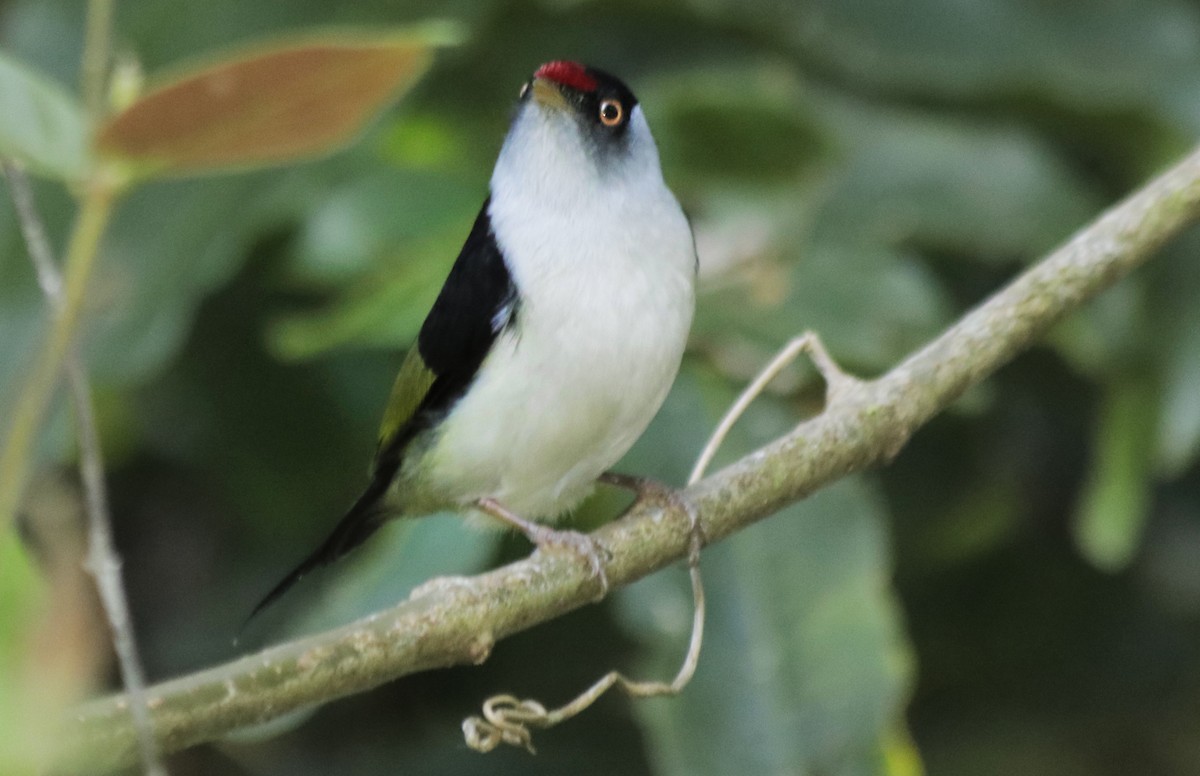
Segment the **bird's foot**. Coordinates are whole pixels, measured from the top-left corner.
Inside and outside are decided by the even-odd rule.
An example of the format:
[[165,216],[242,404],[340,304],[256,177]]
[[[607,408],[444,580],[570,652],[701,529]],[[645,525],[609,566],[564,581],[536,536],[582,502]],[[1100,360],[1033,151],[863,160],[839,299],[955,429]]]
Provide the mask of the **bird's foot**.
[[609,584],[605,568],[604,556],[609,554],[592,536],[573,530],[560,530],[528,520],[517,515],[492,498],[483,498],[476,501],[474,505],[478,510],[505,523],[519,531],[541,550],[550,550],[556,548],[567,548],[588,562],[593,576],[599,583],[599,591],[595,600],[602,600],[609,592]]
[[634,492],[636,496],[636,503],[648,502],[658,504],[669,510],[682,512],[688,516],[690,541],[689,550],[689,563],[694,565],[698,562],[699,552],[707,542],[695,506],[681,491],[652,478],[606,471],[598,478],[600,482]]
[[608,553],[592,536],[578,531],[555,529],[545,526],[537,526],[541,529],[536,536],[529,537],[540,549],[548,549],[558,547],[567,548],[588,562],[593,576],[599,581],[599,589],[595,601],[604,600],[609,590],[609,584],[604,563]]

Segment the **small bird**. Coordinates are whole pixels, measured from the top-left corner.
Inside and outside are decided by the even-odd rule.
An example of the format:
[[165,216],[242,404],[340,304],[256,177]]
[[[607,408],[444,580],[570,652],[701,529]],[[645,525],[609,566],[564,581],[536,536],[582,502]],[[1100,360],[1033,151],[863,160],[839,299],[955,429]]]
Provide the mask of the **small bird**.
[[324,542],[263,598],[250,617],[267,607],[310,571],[335,561],[365,541],[388,519],[464,509],[492,517],[521,531],[538,546],[565,545],[584,555],[607,588],[595,545],[585,535],[544,525],[576,507],[602,477],[612,484],[636,488],[640,480],[606,473],[636,441],[660,408],[678,372],[693,315],[697,257],[690,223],[663,179],[657,149],[639,102],[626,85],[606,72],[574,62],[556,61],[542,65],[521,88],[515,115],[496,162],[488,195],[446,280],[398,374],[384,414],[368,486]]

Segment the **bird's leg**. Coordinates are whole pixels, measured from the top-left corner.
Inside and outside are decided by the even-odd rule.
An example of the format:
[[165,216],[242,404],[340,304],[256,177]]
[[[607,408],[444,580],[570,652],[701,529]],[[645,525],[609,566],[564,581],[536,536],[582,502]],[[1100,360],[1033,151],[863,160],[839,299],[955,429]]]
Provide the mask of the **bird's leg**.
[[596,600],[601,600],[607,595],[609,584],[602,557],[603,549],[591,536],[574,530],[560,530],[528,520],[517,515],[492,498],[486,497],[475,501],[474,505],[480,512],[497,519],[522,533],[532,543],[540,549],[559,547],[569,548],[588,562],[594,575],[600,581],[600,590]]
[[655,502],[667,508],[681,511],[688,516],[691,542],[689,548],[689,564],[696,565],[700,550],[707,543],[694,505],[680,491],[652,478],[613,472],[604,472],[598,478],[599,482],[634,492],[637,502]]

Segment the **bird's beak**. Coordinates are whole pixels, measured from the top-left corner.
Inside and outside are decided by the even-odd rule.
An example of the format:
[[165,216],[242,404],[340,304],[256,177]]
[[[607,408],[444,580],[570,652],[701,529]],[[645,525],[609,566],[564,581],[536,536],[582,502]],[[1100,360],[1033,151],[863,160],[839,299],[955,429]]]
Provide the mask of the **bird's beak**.
[[532,87],[533,97],[535,101],[544,106],[561,110],[567,110],[569,105],[558,84],[551,80],[544,78],[534,78]]

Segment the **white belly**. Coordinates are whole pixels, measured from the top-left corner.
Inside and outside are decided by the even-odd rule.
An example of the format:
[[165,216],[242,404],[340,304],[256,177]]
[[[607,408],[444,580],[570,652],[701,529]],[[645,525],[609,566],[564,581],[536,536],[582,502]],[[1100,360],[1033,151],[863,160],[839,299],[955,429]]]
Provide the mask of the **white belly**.
[[[432,491],[461,505],[488,495],[528,519],[550,520],[571,509],[590,492],[597,477],[619,460],[643,432],[664,400],[678,371],[694,309],[694,255],[687,223],[679,213],[678,220],[666,219],[673,238],[636,234],[604,244],[603,260],[563,261],[528,278],[514,272],[521,295],[515,326],[498,339],[470,389],[438,431],[425,461]],[[642,255],[646,238],[677,256]],[[570,246],[576,254],[589,252],[578,244]]]

